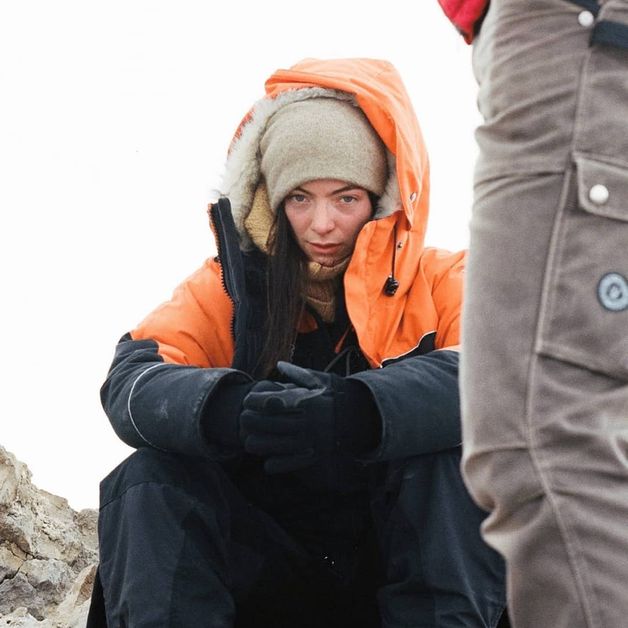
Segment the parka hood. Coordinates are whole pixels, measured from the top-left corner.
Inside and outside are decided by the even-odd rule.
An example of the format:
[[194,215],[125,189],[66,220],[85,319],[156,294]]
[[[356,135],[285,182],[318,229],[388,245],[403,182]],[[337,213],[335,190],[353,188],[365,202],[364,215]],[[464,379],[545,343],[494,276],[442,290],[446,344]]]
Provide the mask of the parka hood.
[[260,179],[259,143],[268,122],[275,112],[290,103],[316,97],[333,97],[352,102],[360,107],[387,148],[389,179],[374,217],[379,220],[401,212],[394,220],[397,229],[412,231],[414,244],[422,248],[428,213],[429,179],[428,158],[419,125],[411,103],[402,81],[395,68],[387,61],[371,59],[348,59],[328,60],[306,59],[287,69],[279,69],[265,82],[266,96],[254,104],[239,126],[231,145],[219,194],[229,197],[235,222],[245,247],[251,243],[244,228],[244,221],[250,210],[254,194]]

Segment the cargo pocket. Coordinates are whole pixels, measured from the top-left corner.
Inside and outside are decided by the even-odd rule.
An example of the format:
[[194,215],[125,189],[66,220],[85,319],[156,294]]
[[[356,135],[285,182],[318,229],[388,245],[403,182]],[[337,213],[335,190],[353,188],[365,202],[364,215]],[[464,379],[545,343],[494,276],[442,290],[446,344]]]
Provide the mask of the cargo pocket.
[[576,154],[574,169],[565,204],[557,225],[550,256],[537,347],[539,353],[566,361],[622,379],[628,379],[628,166]]

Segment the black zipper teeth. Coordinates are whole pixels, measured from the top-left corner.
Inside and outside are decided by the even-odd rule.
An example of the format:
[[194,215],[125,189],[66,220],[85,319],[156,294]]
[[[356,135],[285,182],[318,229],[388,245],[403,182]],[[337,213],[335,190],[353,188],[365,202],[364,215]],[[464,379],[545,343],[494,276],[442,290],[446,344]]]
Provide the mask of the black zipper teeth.
[[227,247],[225,241],[226,235],[219,211],[219,204],[217,203],[212,208],[212,216],[216,232],[216,243],[220,265],[220,275],[223,288],[233,303],[234,307],[230,325],[232,338],[235,339],[236,315],[236,311],[239,300],[237,293],[237,289],[230,270],[230,260]]

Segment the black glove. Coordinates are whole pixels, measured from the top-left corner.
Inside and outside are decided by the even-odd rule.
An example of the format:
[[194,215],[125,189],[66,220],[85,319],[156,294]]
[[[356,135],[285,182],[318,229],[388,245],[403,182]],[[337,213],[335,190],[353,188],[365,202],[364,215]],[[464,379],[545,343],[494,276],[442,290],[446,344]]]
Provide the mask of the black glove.
[[284,362],[279,362],[277,369],[288,382],[283,389],[262,387],[250,391],[244,399],[244,409],[240,418],[240,432],[246,452],[265,458],[264,468],[269,473],[285,473],[307,467],[336,452],[357,453],[376,446],[379,438],[379,416],[369,389],[358,381],[343,378],[336,375],[303,368]]

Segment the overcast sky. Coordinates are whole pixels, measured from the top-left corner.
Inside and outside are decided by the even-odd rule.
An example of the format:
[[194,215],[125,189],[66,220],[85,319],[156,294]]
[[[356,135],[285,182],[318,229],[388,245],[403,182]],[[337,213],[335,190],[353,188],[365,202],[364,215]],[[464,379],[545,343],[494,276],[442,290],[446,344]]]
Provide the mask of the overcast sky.
[[478,122],[469,49],[441,13],[436,0],[390,1],[319,0],[315,3],[163,0],[89,1],[10,0],[0,3],[0,257],[2,277],[2,356],[0,444],[28,464],[39,487],[67,498],[74,508],[97,507],[99,480],[132,451],[116,438],[100,405],[99,392],[119,337],[139,322],[214,251],[205,211],[213,189],[218,186],[229,141],[243,115],[263,93],[264,80],[276,69],[289,66],[304,57],[372,57],[388,59],[397,67],[411,96],[431,155],[432,201],[427,244],[457,250],[467,246],[472,174],[476,152],[473,131]]

